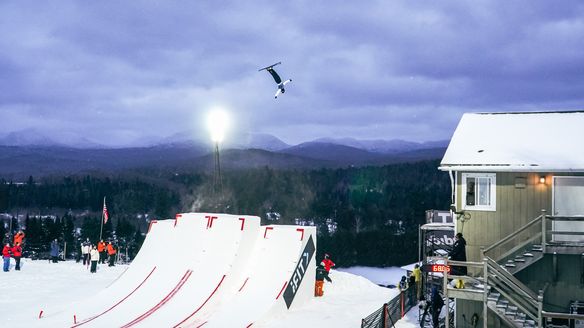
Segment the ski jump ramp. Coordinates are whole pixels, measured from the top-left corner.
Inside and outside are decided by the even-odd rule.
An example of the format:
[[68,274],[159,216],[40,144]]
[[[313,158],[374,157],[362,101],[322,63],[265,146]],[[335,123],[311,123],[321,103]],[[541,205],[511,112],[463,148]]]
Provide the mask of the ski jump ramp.
[[315,279],[316,227],[274,225],[260,226],[260,217],[205,213],[183,213],[176,215],[175,220],[152,221],[147,236],[139,253],[126,271],[107,288],[90,299],[72,305],[65,311],[53,314],[48,313],[38,321],[42,326],[61,327],[174,327],[250,327],[259,322],[305,302],[313,296]]

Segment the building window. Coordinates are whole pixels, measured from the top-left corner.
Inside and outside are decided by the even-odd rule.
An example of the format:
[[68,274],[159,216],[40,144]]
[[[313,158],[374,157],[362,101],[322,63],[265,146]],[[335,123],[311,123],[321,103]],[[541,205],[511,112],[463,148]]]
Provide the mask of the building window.
[[462,173],[462,190],[464,191],[463,198],[463,209],[470,210],[496,211],[496,175],[493,173]]

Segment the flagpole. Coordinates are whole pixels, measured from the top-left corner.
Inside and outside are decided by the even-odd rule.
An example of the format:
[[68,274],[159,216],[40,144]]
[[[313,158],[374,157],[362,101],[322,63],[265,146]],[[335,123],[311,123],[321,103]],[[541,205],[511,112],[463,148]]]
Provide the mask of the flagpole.
[[[100,234],[99,241],[103,240],[102,239],[103,224],[104,218],[104,212],[102,207],[101,225],[100,228]],[[104,195],[104,205],[105,207],[105,202],[106,198]]]

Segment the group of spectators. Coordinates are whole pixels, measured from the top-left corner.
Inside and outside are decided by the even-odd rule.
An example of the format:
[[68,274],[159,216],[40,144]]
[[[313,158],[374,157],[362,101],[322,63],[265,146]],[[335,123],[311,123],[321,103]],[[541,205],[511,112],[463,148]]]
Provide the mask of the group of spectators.
[[[86,241],[82,242],[80,252],[81,256],[78,257],[78,263],[83,259],[83,265],[89,266],[92,273],[96,272],[98,262],[104,264],[108,261],[108,266],[114,266],[116,258],[117,250],[113,242],[101,240],[96,244],[92,244],[87,237]],[[15,270],[20,271],[21,267],[22,247],[24,241],[25,235],[24,231],[19,231],[14,236],[11,244],[9,233],[5,236],[2,249],[3,271],[7,273],[10,269],[10,259],[14,257],[15,265]],[[50,243],[49,262],[58,263],[61,249],[57,239],[55,239]]]
[[95,245],[90,242],[88,237],[81,245],[81,253],[83,261],[83,265],[90,265],[90,271],[95,274],[98,262],[105,265],[106,259],[108,260],[108,266],[114,266],[117,252],[117,250],[113,243],[109,241],[107,243],[102,239]]
[[15,261],[15,270],[20,271],[20,260],[22,256],[22,245],[25,236],[24,232],[20,231],[13,237],[12,247],[8,237],[5,243],[2,250],[3,266],[3,271],[8,272],[10,268],[10,262],[11,256]]

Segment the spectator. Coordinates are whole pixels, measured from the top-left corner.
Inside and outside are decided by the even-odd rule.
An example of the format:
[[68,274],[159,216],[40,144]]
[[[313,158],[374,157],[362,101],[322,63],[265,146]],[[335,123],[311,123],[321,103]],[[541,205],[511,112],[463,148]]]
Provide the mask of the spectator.
[[20,271],[20,262],[22,255],[22,249],[20,245],[20,243],[17,243],[12,247],[11,251],[12,255],[15,260],[15,269],[16,271]]
[[92,246],[90,252],[91,267],[90,270],[91,273],[96,273],[97,265],[97,264],[100,259],[100,254],[97,249],[96,246]]
[[107,266],[111,267],[114,266],[115,258],[117,252],[112,242],[109,242],[107,245],[107,251],[109,258],[109,265]]
[[400,281],[398,285],[399,290],[401,291],[405,291],[408,287],[407,280],[406,276],[402,276]]
[[412,276],[414,277],[414,283],[416,287],[416,294],[417,300],[421,300],[422,290],[422,275],[421,270],[419,264],[416,264],[412,272]]
[[58,258],[60,251],[60,247],[57,239],[54,239],[51,243],[50,249],[50,253],[51,259],[53,263],[57,263],[58,262]]
[[89,238],[87,238],[81,245],[81,252],[83,260],[83,265],[89,265],[90,259],[91,244],[89,240]]
[[[463,237],[462,233],[458,232],[455,236],[455,242],[451,251],[449,255],[451,260],[465,262],[467,261],[466,254],[465,245],[466,247],[466,241]],[[467,266],[452,266],[452,275],[463,276],[467,275]],[[455,288],[464,288],[464,282],[460,279],[456,279],[455,284]]]
[[439,316],[442,308],[444,304],[444,299],[443,301],[442,297],[438,291],[437,287],[433,286],[432,289],[431,295],[432,317],[433,327],[435,328],[439,328]]
[[14,245],[19,244],[17,245],[22,245],[24,240],[25,234],[22,230],[20,230],[15,234],[13,242]]
[[106,244],[102,239],[97,245],[97,251],[98,251],[100,255],[100,259],[99,260],[101,264],[103,264],[105,263],[106,255]]
[[9,243],[6,243],[2,250],[3,264],[3,270],[4,272],[8,272],[9,271],[10,263],[11,252],[11,248]]

